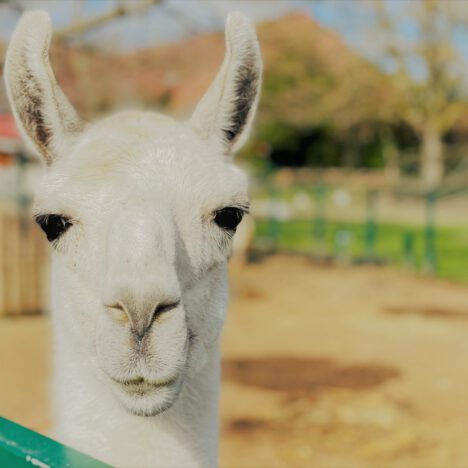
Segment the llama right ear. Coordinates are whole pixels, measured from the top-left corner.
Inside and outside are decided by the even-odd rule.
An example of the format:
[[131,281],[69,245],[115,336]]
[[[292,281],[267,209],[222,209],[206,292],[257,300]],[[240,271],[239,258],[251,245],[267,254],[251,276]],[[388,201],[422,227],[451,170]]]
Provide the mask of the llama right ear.
[[59,87],[51,69],[48,56],[51,38],[51,23],[49,15],[43,11],[31,11],[23,14],[17,26],[9,45],[5,61],[4,74],[8,97],[18,126],[24,135],[26,140],[44,159],[49,166],[54,159],[68,149],[69,145],[84,128],[84,123],[80,118]]
[[230,14],[227,19],[225,35],[226,48],[225,59],[214,81],[199,103],[190,121],[193,128],[205,139],[214,139],[221,143],[225,154],[230,154],[240,148],[247,138],[257,107],[260,91],[262,71],[262,64],[259,46],[254,26],[242,13],[236,12]]

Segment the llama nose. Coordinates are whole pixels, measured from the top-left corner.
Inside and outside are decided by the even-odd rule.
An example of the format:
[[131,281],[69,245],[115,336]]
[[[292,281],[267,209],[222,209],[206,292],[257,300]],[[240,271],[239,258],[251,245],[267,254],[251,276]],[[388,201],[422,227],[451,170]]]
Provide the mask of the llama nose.
[[180,304],[180,299],[174,299],[157,302],[155,306],[154,303],[145,305],[141,305],[135,304],[135,301],[125,301],[121,300],[111,304],[106,304],[106,307],[116,321],[122,323],[129,322],[132,333],[140,340],[149,332],[155,322],[160,316],[177,308]]

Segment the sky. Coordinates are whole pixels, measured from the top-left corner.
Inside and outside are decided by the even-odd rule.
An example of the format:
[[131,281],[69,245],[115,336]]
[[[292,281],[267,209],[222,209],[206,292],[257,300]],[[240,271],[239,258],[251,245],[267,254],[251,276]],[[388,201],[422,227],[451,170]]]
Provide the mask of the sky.
[[[176,41],[191,34],[222,29],[227,14],[233,10],[241,10],[256,22],[278,17],[292,11],[302,10],[310,13],[322,24],[338,31],[346,40],[353,41],[352,34],[353,24],[348,23],[359,17],[357,2],[350,1],[320,0],[164,0],[164,4],[147,11],[122,20],[120,19],[86,36],[87,41],[92,42],[98,39],[115,47],[126,49],[151,46],[158,43]],[[55,27],[59,28],[67,26],[74,16],[89,17],[98,15],[113,8],[118,4],[118,0],[15,0],[28,9],[45,9],[50,13]],[[0,5],[0,40],[7,41],[13,30],[19,14],[10,7]],[[344,16],[347,21],[339,21]],[[137,0],[130,0],[134,4]]]
[[[391,73],[393,64],[383,61],[380,52],[382,46],[379,31],[375,30],[374,21],[364,1],[352,0],[163,0],[161,5],[123,19],[117,19],[107,25],[86,34],[80,41],[95,44],[99,43],[100,47],[111,51],[120,50],[130,50],[143,47],[150,47],[157,44],[176,41],[189,36],[206,32],[222,30],[227,14],[233,10],[240,10],[257,22],[279,17],[288,13],[299,10],[308,12],[323,26],[334,31],[342,37],[343,41],[363,56],[377,63]],[[99,15],[115,7],[120,3],[136,4],[137,0],[6,0],[19,3],[27,9],[46,9],[51,15],[55,28],[64,28],[75,18],[85,18]],[[417,29],[409,14],[414,0],[384,0],[387,7],[396,16],[400,34],[399,41],[410,43],[417,35]],[[0,41],[7,41],[13,30],[19,16],[14,9],[0,4]],[[465,25],[454,32],[454,41],[461,55],[468,61],[468,31]],[[415,78],[423,78],[424,71],[415,58],[410,61],[409,68]],[[468,11],[468,0],[447,0],[447,3],[465,5]],[[460,69],[467,65],[462,63]]]
[[[203,32],[222,29],[225,18],[230,10],[242,10],[255,21],[260,21],[281,16],[290,11],[307,8],[310,2],[302,0],[253,0],[164,0],[164,4],[124,19],[119,19],[87,36],[87,40],[91,42],[98,37],[105,42],[113,43],[124,49],[128,49],[149,46],[159,43],[176,41],[188,35]],[[85,17],[95,16],[116,7],[120,3],[116,0],[21,0],[21,5],[29,9],[45,9],[50,13],[55,27],[60,28],[69,24],[74,15]],[[19,14],[7,6],[0,7],[0,39],[7,40],[13,30]],[[127,1],[122,3],[136,3],[136,0]]]

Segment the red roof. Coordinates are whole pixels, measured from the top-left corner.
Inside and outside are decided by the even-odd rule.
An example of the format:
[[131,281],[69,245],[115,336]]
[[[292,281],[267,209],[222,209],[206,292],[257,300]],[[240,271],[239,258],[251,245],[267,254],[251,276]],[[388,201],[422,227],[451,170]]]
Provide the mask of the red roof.
[[20,139],[20,135],[16,127],[13,115],[9,114],[0,114],[0,138],[5,138]]

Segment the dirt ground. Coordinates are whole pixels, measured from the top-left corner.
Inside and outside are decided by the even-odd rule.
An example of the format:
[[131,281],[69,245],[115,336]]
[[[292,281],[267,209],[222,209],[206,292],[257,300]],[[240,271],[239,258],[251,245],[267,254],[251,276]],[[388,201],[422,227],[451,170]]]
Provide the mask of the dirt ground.
[[[398,270],[374,267],[320,267],[300,258],[274,257],[231,272],[231,303],[223,344],[222,428],[220,461],[222,467],[439,467],[468,467],[468,462],[468,362],[468,286],[415,276]],[[48,319],[35,317],[0,321],[0,414],[43,432],[50,426],[48,398],[50,333]]]

